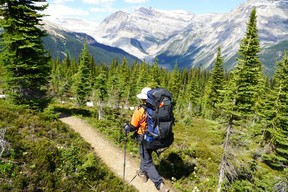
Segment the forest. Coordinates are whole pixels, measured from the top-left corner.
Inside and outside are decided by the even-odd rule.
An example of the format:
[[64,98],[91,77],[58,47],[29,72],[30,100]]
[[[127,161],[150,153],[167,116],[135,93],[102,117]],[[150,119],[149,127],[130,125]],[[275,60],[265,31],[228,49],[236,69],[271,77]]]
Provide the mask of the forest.
[[[1,1],[1,29],[0,78],[0,90],[7,98],[0,101],[0,150],[1,191],[68,191],[72,190],[103,191],[133,191],[134,189],[117,178],[103,165],[98,165],[97,156],[91,152],[89,146],[57,120],[60,114],[79,115],[119,146],[123,148],[124,136],[119,129],[125,121],[129,121],[132,111],[128,108],[137,106],[139,102],[135,96],[144,87],[163,87],[172,92],[175,104],[174,109],[176,120],[174,130],[176,139],[172,147],[163,154],[162,159],[155,162],[161,174],[180,191],[287,191],[288,179],[288,139],[288,61],[287,50],[283,50],[283,58],[275,64],[275,71],[273,77],[266,76],[258,55],[261,50],[257,29],[257,9],[252,9],[245,34],[241,41],[238,53],[237,64],[232,71],[224,71],[224,59],[221,53],[221,46],[215,52],[215,62],[213,70],[207,71],[200,68],[178,69],[177,62],[171,72],[158,66],[157,57],[152,64],[141,62],[128,63],[125,58],[113,58],[110,64],[96,64],[87,47],[87,42],[83,42],[83,48],[79,58],[70,58],[68,49],[65,59],[52,59],[44,48],[41,39],[47,34],[39,28],[42,15],[38,12],[44,10],[46,5],[36,6],[33,1],[11,1]],[[137,157],[137,147],[133,141],[129,141],[127,149]],[[90,107],[86,106],[89,101]]]

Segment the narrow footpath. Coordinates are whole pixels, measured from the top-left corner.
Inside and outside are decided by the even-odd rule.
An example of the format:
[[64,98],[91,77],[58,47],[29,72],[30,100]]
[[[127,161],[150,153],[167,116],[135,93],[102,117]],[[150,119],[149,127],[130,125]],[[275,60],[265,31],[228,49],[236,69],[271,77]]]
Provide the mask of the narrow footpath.
[[[63,122],[67,124],[74,130],[79,133],[84,140],[91,144],[95,151],[98,157],[100,157],[105,164],[109,167],[111,171],[113,171],[115,175],[122,179],[123,178],[124,156],[124,149],[120,149],[107,140],[94,128],[93,128],[79,118],[75,117],[66,117],[59,119]],[[133,159],[127,152],[126,160],[125,183],[129,183],[136,174],[136,172],[139,168],[139,161]],[[134,186],[140,192],[157,192],[157,191],[154,185],[149,179],[147,183],[143,183],[139,177],[137,176],[130,184]]]

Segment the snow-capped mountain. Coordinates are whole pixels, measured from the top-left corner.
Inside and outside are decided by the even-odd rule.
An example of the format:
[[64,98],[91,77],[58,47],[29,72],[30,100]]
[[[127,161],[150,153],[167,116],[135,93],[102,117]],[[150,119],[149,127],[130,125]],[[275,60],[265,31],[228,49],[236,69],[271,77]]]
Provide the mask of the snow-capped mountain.
[[147,61],[149,61],[157,56],[160,64],[168,64],[173,65],[177,62],[180,66],[201,66],[208,69],[213,64],[218,46],[221,46],[224,59],[227,61],[235,55],[239,48],[239,42],[245,36],[246,24],[248,21],[251,10],[256,7],[259,35],[261,46],[268,46],[288,39],[288,0],[249,0],[230,12],[223,14],[212,14],[196,15],[190,12],[178,11],[164,11],[151,8],[141,8],[137,9],[131,14],[120,11],[115,13],[108,17],[100,24],[92,35],[100,42],[118,47]]
[[[207,69],[211,68],[215,61],[215,57],[218,47],[221,46],[223,58],[227,69],[231,69],[235,63],[235,59],[239,46],[240,40],[244,37],[249,16],[252,9],[256,7],[259,36],[263,54],[267,54],[265,50],[280,43],[285,42],[284,48],[288,49],[288,0],[249,0],[227,13],[221,14],[210,14],[196,15],[190,12],[177,10],[173,11],[165,11],[152,8],[138,8],[134,12],[128,13],[121,11],[116,12],[108,17],[96,27],[88,28],[89,24],[82,25],[81,30],[86,30],[88,34],[94,37],[98,42],[123,49],[127,52],[149,62],[157,57],[160,64],[171,69],[176,62],[180,67],[201,66]],[[79,27],[80,22],[76,22]],[[73,26],[71,22],[69,27]]]
[[92,22],[77,18],[56,18],[52,19],[48,19],[50,20],[45,19],[46,24],[47,23],[49,23],[50,26],[54,24],[53,23],[58,25],[61,26],[62,29],[66,31],[76,32],[85,33],[91,36],[94,32],[98,24],[96,24]]
[[[50,22],[51,21],[43,20],[43,28],[47,33],[49,35],[43,38],[44,46],[49,52],[53,58],[57,58],[64,59],[69,52],[70,58],[78,58],[83,48],[84,41],[88,42],[88,47],[90,54],[94,57],[94,61],[99,64],[102,63],[111,64],[112,60],[116,58],[120,61],[125,57],[128,63],[132,63],[136,61],[140,61],[140,59],[126,52],[119,48],[106,45],[102,44],[98,42],[92,37],[82,32],[76,32],[72,30],[66,28],[61,25]],[[74,23],[75,21],[69,21]]]
[[151,8],[139,8],[130,14],[122,11],[118,11],[107,18],[98,26],[93,35],[99,42],[119,47],[143,59],[145,59],[151,52],[149,49],[161,43],[170,36],[178,33],[189,24],[190,21],[195,15],[191,13],[183,11],[162,11]]

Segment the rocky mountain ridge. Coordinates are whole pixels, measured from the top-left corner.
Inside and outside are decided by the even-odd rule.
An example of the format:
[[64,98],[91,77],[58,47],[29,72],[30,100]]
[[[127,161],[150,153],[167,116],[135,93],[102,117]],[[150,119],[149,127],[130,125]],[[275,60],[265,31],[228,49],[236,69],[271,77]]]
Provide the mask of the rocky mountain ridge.
[[[192,13],[183,11],[163,11],[151,8],[139,8],[130,14],[123,12],[116,12],[102,22],[97,28],[94,36],[99,42],[122,48],[122,49],[147,61],[150,61],[157,57],[160,64],[166,65],[169,69],[177,62],[180,67],[194,67],[201,66],[206,69],[210,69],[213,65],[217,48],[221,46],[225,63],[236,55],[239,48],[240,40],[244,37],[246,28],[246,22],[248,21],[251,10],[256,6],[260,43],[263,48],[269,47],[281,42],[288,40],[288,0],[249,0],[227,13],[221,14],[212,14],[196,15]],[[226,64],[226,68],[232,68],[235,64],[235,60]]]
[[[120,48],[133,55],[150,63],[157,56],[159,64],[166,68],[171,69],[177,62],[180,68],[189,67],[201,67],[205,69],[211,69],[215,61],[216,53],[219,46],[221,47],[226,69],[228,70],[234,67],[239,46],[240,40],[244,37],[247,23],[251,10],[256,6],[258,32],[262,50],[260,57],[267,71],[271,71],[272,66],[279,58],[288,47],[288,0],[248,0],[229,12],[220,14],[212,13],[198,15],[185,11],[166,11],[142,7],[137,9],[131,13],[127,13],[123,11],[116,12],[105,19],[96,27],[87,29],[87,33],[91,35],[98,42],[111,46]],[[271,58],[271,56],[275,59],[267,63],[265,57],[268,53]],[[280,43],[282,49],[284,44],[284,50],[278,49]]]

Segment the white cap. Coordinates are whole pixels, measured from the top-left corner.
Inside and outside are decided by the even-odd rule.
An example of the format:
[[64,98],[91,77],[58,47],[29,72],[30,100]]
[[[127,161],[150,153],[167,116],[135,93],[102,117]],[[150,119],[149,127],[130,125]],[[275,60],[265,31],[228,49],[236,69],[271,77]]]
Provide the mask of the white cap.
[[142,89],[140,94],[137,94],[137,98],[142,99],[147,99],[147,92],[151,90],[151,88],[146,87]]

